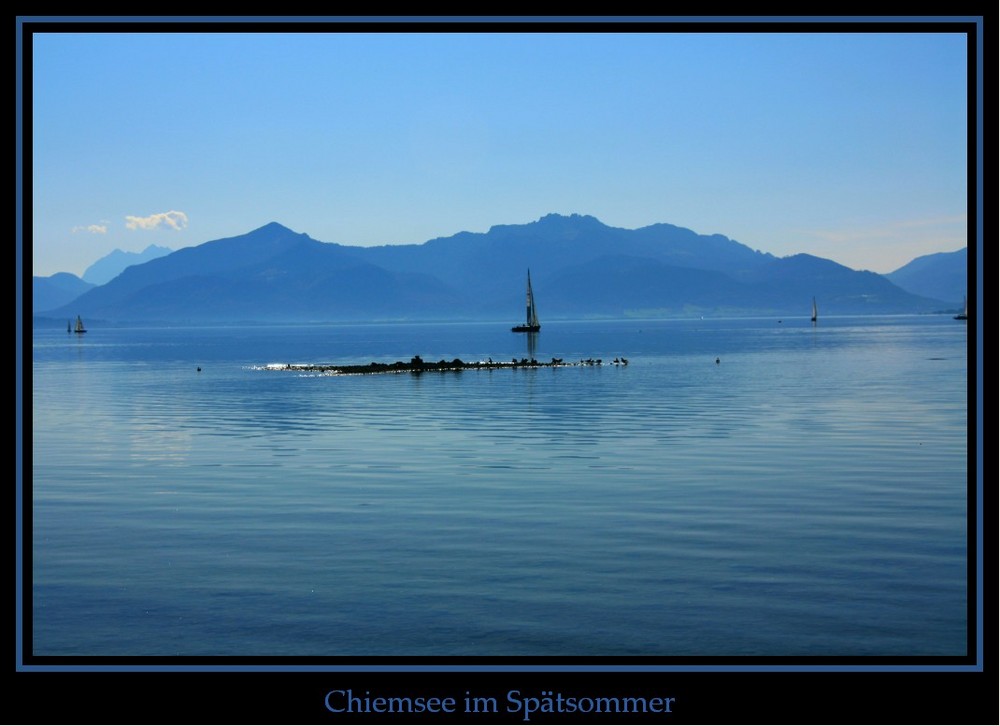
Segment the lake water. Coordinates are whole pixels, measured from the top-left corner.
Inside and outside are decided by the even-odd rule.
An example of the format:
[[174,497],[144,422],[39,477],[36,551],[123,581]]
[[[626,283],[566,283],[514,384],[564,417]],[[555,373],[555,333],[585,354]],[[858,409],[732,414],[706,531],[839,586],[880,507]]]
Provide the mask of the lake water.
[[[31,402],[33,527],[32,644],[35,655],[440,656],[963,656],[967,638],[967,326],[944,316],[806,319],[548,322],[533,344],[503,323],[175,328],[104,328],[93,323],[84,337],[53,328],[34,330]],[[417,353],[425,359],[602,358],[603,366],[331,377],[265,369],[271,363],[407,361]]]

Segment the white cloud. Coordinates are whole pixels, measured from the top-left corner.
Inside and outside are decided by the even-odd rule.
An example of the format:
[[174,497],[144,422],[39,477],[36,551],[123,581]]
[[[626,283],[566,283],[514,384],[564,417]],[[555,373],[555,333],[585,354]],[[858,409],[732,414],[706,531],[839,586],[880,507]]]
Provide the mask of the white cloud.
[[94,234],[107,234],[107,224],[93,224],[85,226],[76,226],[72,228],[72,233],[76,233],[85,231]]
[[162,224],[179,231],[186,227],[189,219],[185,213],[178,211],[168,211],[168,212],[153,214],[147,217],[126,216],[126,227],[133,230],[140,229],[150,230],[158,227]]

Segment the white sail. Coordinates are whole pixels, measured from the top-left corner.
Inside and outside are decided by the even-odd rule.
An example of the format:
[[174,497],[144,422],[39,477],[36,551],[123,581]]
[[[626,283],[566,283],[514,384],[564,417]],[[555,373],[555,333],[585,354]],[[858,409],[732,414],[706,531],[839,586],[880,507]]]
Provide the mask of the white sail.
[[817,319],[817,306],[816,301],[814,296],[812,303],[812,312],[811,319],[814,323]]
[[527,278],[525,323],[522,325],[518,325],[512,328],[512,332],[521,332],[534,333],[540,331],[540,325],[534,300],[529,269]]
[[530,279],[530,270],[528,274],[527,291],[527,325],[530,327],[538,327],[539,325]]

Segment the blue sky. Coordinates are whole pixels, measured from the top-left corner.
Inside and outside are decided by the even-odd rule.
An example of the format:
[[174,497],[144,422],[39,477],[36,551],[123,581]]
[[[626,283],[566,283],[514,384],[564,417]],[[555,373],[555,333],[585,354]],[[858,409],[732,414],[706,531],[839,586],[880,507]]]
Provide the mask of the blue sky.
[[321,241],[358,245],[417,243],[463,231],[485,231],[494,224],[528,223],[550,212],[591,214],[611,226],[634,228],[665,221],[707,234],[716,232],[778,257],[805,251],[860,269],[888,272],[923,254],[966,246],[967,160],[966,38],[963,34],[695,33],[592,33],[323,33],[293,34],[37,33],[33,53],[33,274],[78,273],[115,248],[137,252],[152,243],[175,248],[241,234],[274,220]]

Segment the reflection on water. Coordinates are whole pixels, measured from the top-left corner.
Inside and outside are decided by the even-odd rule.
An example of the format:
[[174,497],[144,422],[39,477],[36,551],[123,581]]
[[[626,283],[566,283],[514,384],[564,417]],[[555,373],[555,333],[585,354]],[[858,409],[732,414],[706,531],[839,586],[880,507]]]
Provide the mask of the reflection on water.
[[[33,374],[35,652],[56,654],[525,655],[937,655],[965,652],[966,369],[964,332],[931,318],[799,321],[644,321],[547,324],[544,334],[512,335],[506,327],[477,324],[91,331],[84,342],[37,330]],[[414,375],[311,376],[264,367],[274,361],[360,363],[408,359],[417,353],[428,359],[603,359],[603,365]],[[623,355],[629,366],[608,364]]]

